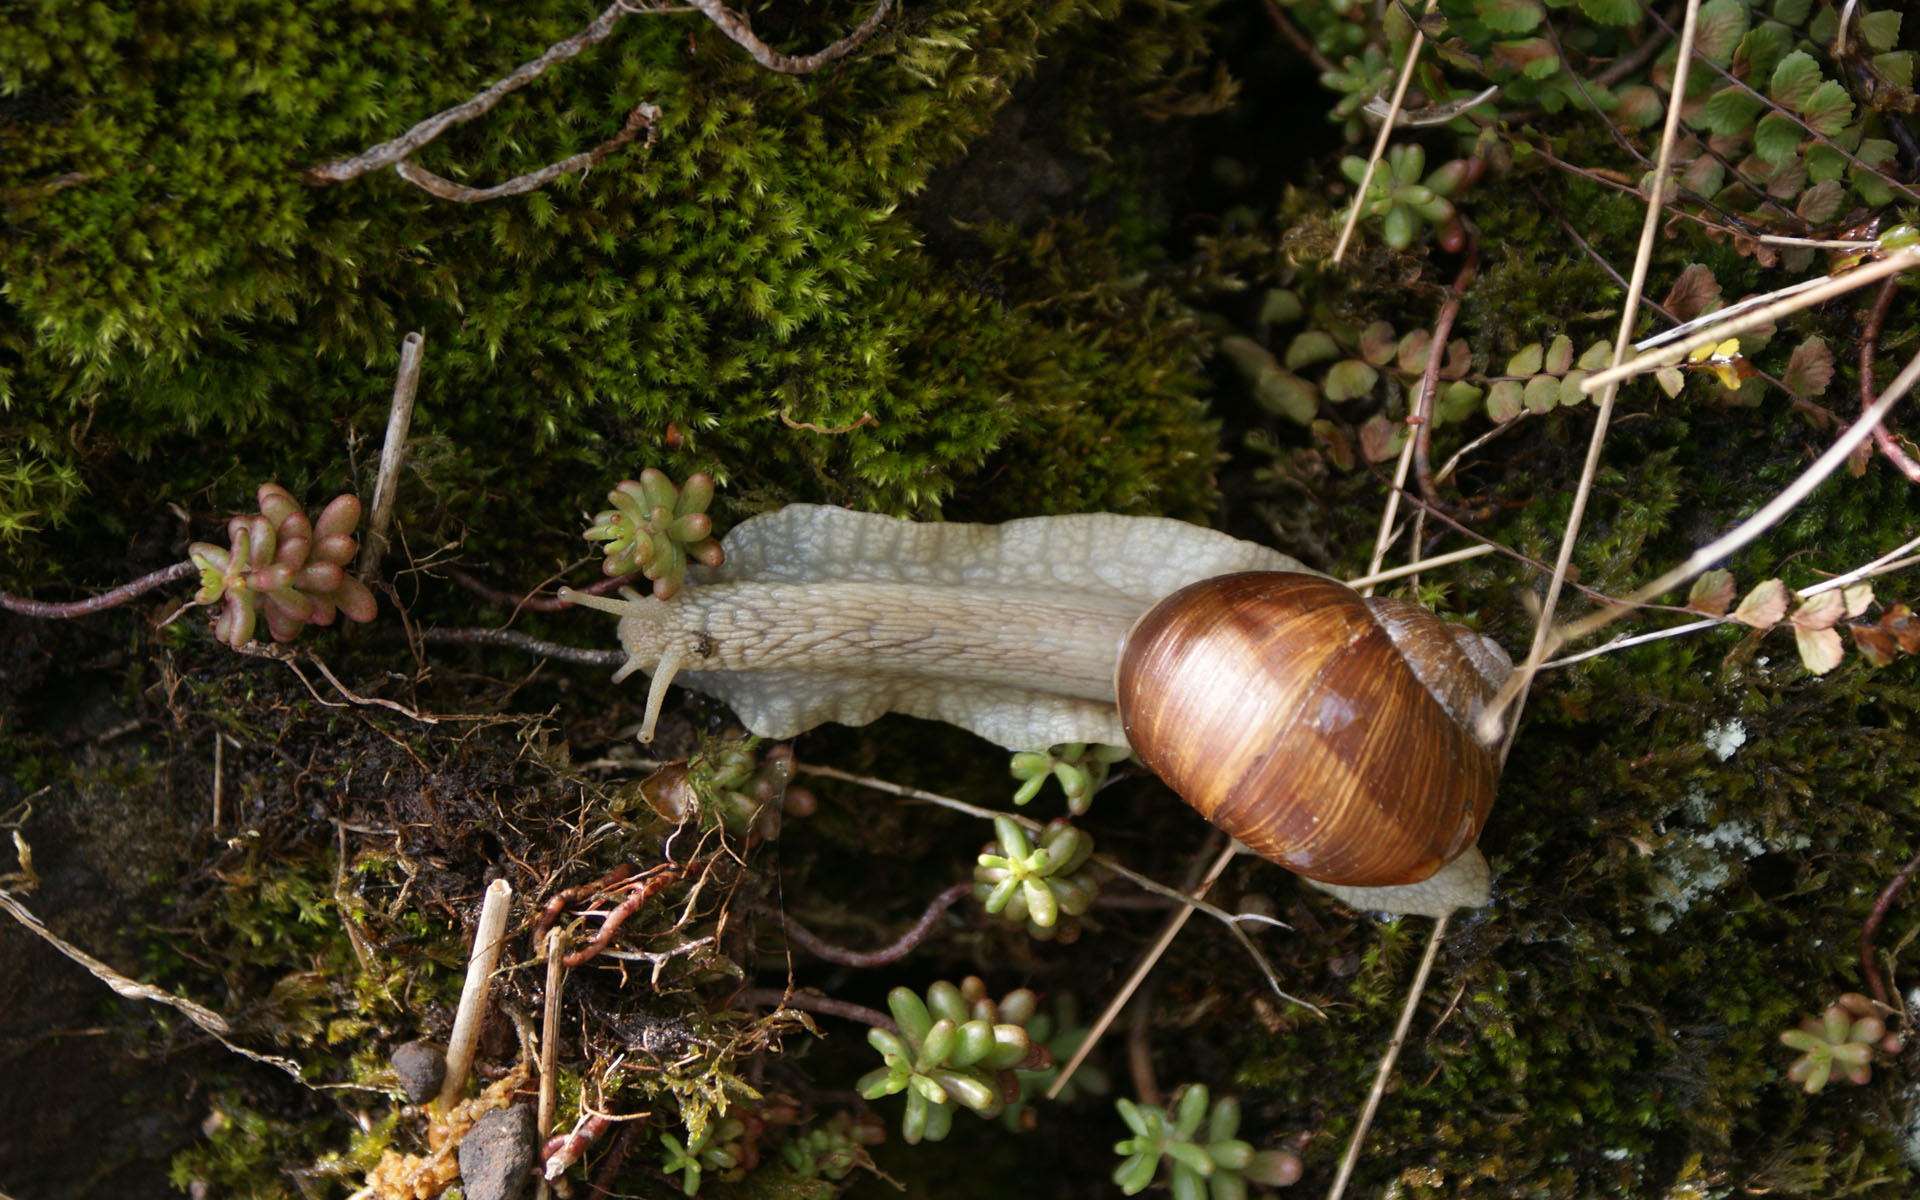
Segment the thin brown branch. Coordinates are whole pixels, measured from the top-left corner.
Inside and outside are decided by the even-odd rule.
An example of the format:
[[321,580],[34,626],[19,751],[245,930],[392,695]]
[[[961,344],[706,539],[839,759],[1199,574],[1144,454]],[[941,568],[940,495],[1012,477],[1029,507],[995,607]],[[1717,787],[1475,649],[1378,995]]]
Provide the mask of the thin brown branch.
[[1460,271],[1449,290],[1432,330],[1426,363],[1409,421],[1413,424],[1415,477],[1427,502],[1437,507],[1442,506],[1435,486],[1430,460],[1432,417],[1440,371],[1453,325],[1464,298],[1464,293],[1476,270],[1478,245],[1476,236],[1469,245]]
[[508,95],[536,79],[550,67],[574,57],[606,38],[622,18],[636,11],[621,0],[617,0],[580,33],[552,45],[538,58],[526,63],[466,101],[423,120],[397,138],[375,145],[355,156],[315,166],[305,173],[305,182],[316,185],[343,182],[397,164],[453,126],[463,124],[487,113]]
[[[520,594],[498,589],[451,565],[442,565],[438,569],[463,587],[491,603],[512,610],[551,612],[565,611],[575,607],[573,603],[555,596],[543,596],[536,593]],[[637,571],[606,578],[572,590],[596,596],[612,593],[641,577]],[[549,579],[565,575],[562,571]]]
[[474,188],[454,182],[405,160],[395,163],[394,170],[403,178],[439,198],[460,203],[480,203],[530,192],[561,176],[589,170],[617,150],[631,142],[644,130],[649,149],[657,140],[660,107],[644,101],[631,111],[623,128],[612,138],[588,151],[573,155],[491,187]]
[[627,659],[625,653],[618,650],[594,650],[549,642],[512,630],[469,628],[430,628],[420,632],[422,642],[458,645],[496,645],[518,649],[548,658],[590,666],[610,667],[619,665]]
[[[1871,407],[1874,399],[1873,368],[1879,336],[1899,283],[1899,276],[1892,276],[1884,282],[1868,314],[1862,330],[1859,358],[1859,379],[1862,412]],[[1911,481],[1920,483],[1920,466],[1902,448],[1883,424],[1876,424],[1873,431],[1874,443],[1884,456]]]
[[691,7],[698,10],[724,34],[748,52],[762,67],[779,73],[798,75],[811,73],[857,49],[879,26],[892,7],[894,0],[881,0],[870,15],[850,34],[816,53],[804,56],[789,56],[773,50],[754,35],[746,18],[716,0],[689,0]]
[[105,611],[125,603],[146,592],[195,574],[199,568],[187,559],[87,599],[67,602],[44,602],[0,592],[0,607],[21,615],[49,619],[67,619]]
[[1859,945],[1863,976],[1875,1001],[1885,1009],[1897,1011],[1898,1006],[1889,1001],[1889,995],[1874,960],[1874,940],[1880,925],[1896,900],[1920,867],[1920,854],[1916,854],[1895,875],[1881,891],[1861,930]]
[[845,1018],[897,1033],[896,1023],[886,1014],[868,1007],[807,991],[793,991],[774,988],[748,988],[736,994],[732,1002],[747,1007],[789,1008]]
[[904,957],[924,940],[942,914],[953,905],[971,893],[972,882],[961,882],[951,886],[937,895],[916,922],[892,943],[870,951],[856,951],[829,943],[809,931],[789,915],[782,913],[783,928],[792,942],[818,958],[841,965],[860,968],[871,968],[895,962]]
[[1263,0],[1264,7],[1282,36],[1302,54],[1323,75],[1332,74],[1338,71],[1338,67],[1315,47],[1313,43],[1287,16],[1277,0]]

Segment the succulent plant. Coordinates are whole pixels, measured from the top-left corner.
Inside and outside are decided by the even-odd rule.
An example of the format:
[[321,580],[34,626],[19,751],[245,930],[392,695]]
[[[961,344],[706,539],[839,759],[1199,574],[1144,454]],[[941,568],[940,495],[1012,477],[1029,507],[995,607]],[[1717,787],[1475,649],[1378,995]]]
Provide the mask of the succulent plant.
[[1011,756],[1010,773],[1022,783],[1013,798],[1015,805],[1025,806],[1038,794],[1049,778],[1057,779],[1066,795],[1070,813],[1078,817],[1088,811],[1093,793],[1105,782],[1112,765],[1128,758],[1131,752],[1127,747],[1095,744],[1072,743],[1053,746],[1047,751],[1022,751]]
[[1136,1195],[1152,1183],[1164,1159],[1169,1165],[1169,1180],[1174,1200],[1243,1200],[1249,1181],[1283,1187],[1298,1181],[1303,1168],[1298,1156],[1287,1150],[1258,1151],[1237,1137],[1240,1114],[1238,1101],[1228,1096],[1210,1105],[1206,1087],[1196,1084],[1183,1088],[1170,1112],[1158,1106],[1140,1105],[1124,1098],[1116,1102],[1120,1115],[1135,1136],[1115,1144],[1115,1153],[1126,1156],[1112,1177],[1126,1195]]
[[885,1141],[885,1130],[878,1118],[869,1113],[857,1120],[849,1111],[839,1111],[821,1125],[786,1142],[782,1147],[783,1159],[795,1173],[808,1177],[839,1181],[856,1169],[874,1165],[865,1148]]
[[1035,1014],[1037,1000],[1031,991],[1019,988],[996,1003],[987,998],[984,982],[969,976],[960,986],[942,980],[931,986],[925,999],[905,987],[894,988],[887,999],[899,1032],[877,1029],[869,1031],[868,1042],[882,1055],[884,1065],[862,1077],[856,1086],[865,1099],[907,1092],[907,1104],[901,1134],[908,1144],[945,1139],[950,1129],[954,1104],[965,1107],[988,1119],[998,1115],[1017,1092],[1016,1069],[1041,1069],[1053,1061],[1045,1048],[1031,1038],[1024,1026]]
[[1788,1078],[1802,1085],[1808,1094],[1820,1092],[1836,1074],[1855,1085],[1864,1085],[1871,1079],[1871,1063],[1876,1050],[1896,1054],[1904,1043],[1899,1034],[1889,1034],[1874,1002],[1860,993],[1845,993],[1818,1018],[1808,1018],[1796,1029],[1779,1034],[1780,1042],[1802,1054],[1788,1069]]
[[754,1164],[745,1137],[747,1125],[737,1117],[727,1116],[707,1121],[699,1134],[684,1142],[670,1134],[661,1133],[662,1169],[668,1176],[680,1174],[683,1194],[691,1196],[698,1194],[705,1175],[710,1174],[724,1181],[738,1180]]
[[192,599],[196,605],[222,605],[213,623],[215,637],[236,649],[252,640],[259,614],[264,610],[270,635],[278,642],[292,641],[306,625],[330,625],[338,612],[359,623],[372,619],[377,605],[369,589],[345,573],[358,547],[352,535],[361,518],[361,502],[352,494],[337,496],[312,523],[289,493],[278,484],[266,483],[257,490],[260,513],[229,519],[230,547],[194,542],[188,556],[201,572],[201,588]]
[[[1387,246],[1398,251],[1408,248],[1419,234],[1423,223],[1439,227],[1442,248],[1457,252],[1464,244],[1464,236],[1450,198],[1478,177],[1484,167],[1474,159],[1458,159],[1447,162],[1422,178],[1425,168],[1425,150],[1415,142],[1389,147],[1385,162],[1373,171],[1362,205],[1362,216],[1382,218],[1381,237]],[[1348,155],[1340,164],[1341,173],[1357,186],[1366,173],[1366,159]]]
[[997,840],[982,848],[974,873],[974,895],[989,913],[1016,924],[1025,924],[1030,935],[1040,940],[1073,941],[1079,933],[1077,918],[1086,912],[1099,891],[1100,879],[1086,867],[1094,846],[1091,837],[1058,818],[1042,829],[1037,846],[1020,824],[1003,815],[994,819]]
[[666,600],[683,586],[689,558],[715,568],[725,560],[721,546],[712,536],[712,521],[705,511],[714,496],[714,481],[705,472],[690,475],[683,486],[677,487],[664,472],[648,467],[637,480],[624,480],[607,494],[613,508],[599,512],[584,537],[605,543],[603,569],[609,577],[640,571],[652,582],[654,595]]

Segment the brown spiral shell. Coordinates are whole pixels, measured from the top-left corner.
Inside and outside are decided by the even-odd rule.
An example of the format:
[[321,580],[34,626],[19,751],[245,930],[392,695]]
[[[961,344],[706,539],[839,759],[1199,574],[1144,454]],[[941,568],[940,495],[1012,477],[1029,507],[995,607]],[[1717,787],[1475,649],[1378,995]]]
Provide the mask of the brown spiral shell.
[[1364,598],[1337,581],[1301,573],[1264,572],[1221,576],[1201,581],[1166,597],[1135,624],[1120,655],[1115,688],[1129,741],[1144,763],[1209,820],[1263,856],[1303,875],[1329,883],[1374,886],[1421,881],[1476,842],[1494,799],[1498,770],[1494,755],[1473,736],[1468,718],[1496,689],[1498,672],[1468,654],[1482,654],[1472,634],[1409,602]]

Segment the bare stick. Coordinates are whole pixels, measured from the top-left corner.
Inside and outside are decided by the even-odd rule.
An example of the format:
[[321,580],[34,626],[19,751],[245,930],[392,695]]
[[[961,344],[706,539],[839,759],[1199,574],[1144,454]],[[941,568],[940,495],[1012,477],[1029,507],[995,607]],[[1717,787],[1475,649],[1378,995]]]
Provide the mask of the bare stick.
[[473,1060],[483,1021],[492,973],[498,961],[513,892],[504,878],[493,882],[487,889],[470,956],[467,973],[448,1045],[446,1076],[437,1104],[443,1112],[460,1100]]
[[584,172],[597,165],[614,152],[634,140],[643,131],[647,132],[646,146],[650,148],[658,139],[657,121],[661,115],[660,107],[644,101],[631,110],[623,127],[615,136],[590,150],[573,155],[490,187],[476,188],[457,183],[408,161],[397,162],[393,168],[402,178],[439,198],[461,203],[480,203],[530,192],[563,175]]
[[1480,543],[1397,567],[1377,571],[1346,581],[1349,586],[1357,590],[1368,588],[1400,578],[1479,557],[1496,551],[1496,547],[1490,544]]
[[1364,1141],[1406,1037],[1438,952],[1449,920],[1447,915],[1436,920],[1423,957],[1409,989],[1397,1027],[1381,1059],[1374,1082],[1333,1184],[1328,1193],[1328,1200],[1340,1200],[1359,1158]]
[[362,543],[357,572],[362,581],[370,587],[377,583],[379,563],[388,546],[388,532],[400,470],[405,460],[406,446],[419,378],[424,341],[422,332],[409,332],[402,341],[400,358],[366,532]]
[[543,1019],[541,1049],[541,1078],[537,1117],[538,1136],[543,1144],[551,1134],[557,1099],[557,1047],[560,1001],[564,977],[561,949],[563,938],[560,929],[549,930],[544,948],[547,965],[546,984],[543,999]]
[[[1532,679],[1551,650],[1554,616],[1580,530],[1618,389],[1617,382],[1601,391],[1596,402],[1595,422],[1583,466],[1528,656],[1501,693],[1513,702],[1503,726],[1501,720],[1506,705],[1499,702],[1489,705],[1481,721],[1481,736],[1500,740],[1502,763],[1511,745]],[[1688,0],[1665,120],[1637,252],[1612,353],[1612,361],[1618,365],[1626,355],[1639,310],[1666,195],[1698,20],[1699,0]]]
[[214,743],[211,818],[210,829],[215,832],[219,830],[222,819],[223,781],[223,753],[224,735],[217,728],[214,732]]
[[0,592],[0,607],[21,615],[52,619],[66,619],[101,612],[125,603],[146,592],[195,574],[199,569],[188,559],[86,599],[68,602],[44,602]]
[[[1092,1024],[1077,1050],[1048,1089],[1046,1099],[1055,1099],[1161,958],[1196,909],[1184,905],[1172,914],[1157,939],[1101,1014]],[[1204,896],[1224,872],[1238,850],[1230,843],[1215,861],[1194,892],[1195,898]]]
[[897,1025],[887,1014],[871,1008],[813,992],[771,988],[750,988],[741,990],[734,997],[734,1002],[744,1006],[802,1010],[849,1019],[897,1033]]
[[892,6],[893,0],[881,0],[871,14],[850,34],[816,53],[805,56],[790,56],[774,51],[754,35],[745,17],[732,11],[717,0],[688,0],[692,7],[701,12],[726,36],[744,49],[762,66],[778,73],[799,75],[811,73],[853,51],[876,30]]

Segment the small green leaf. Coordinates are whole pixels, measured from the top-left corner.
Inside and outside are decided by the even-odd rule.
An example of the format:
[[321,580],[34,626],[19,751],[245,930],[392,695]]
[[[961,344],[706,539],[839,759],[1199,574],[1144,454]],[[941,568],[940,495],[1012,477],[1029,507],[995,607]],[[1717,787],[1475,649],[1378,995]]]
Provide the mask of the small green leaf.
[[1582,390],[1581,384],[1590,376],[1588,371],[1575,369],[1569,372],[1560,381],[1558,402],[1561,407],[1570,407],[1579,405],[1587,399],[1586,393]]
[[1816,184],[1843,178],[1848,165],[1845,155],[1837,149],[1824,143],[1816,143],[1809,146],[1804,161],[1809,179]]
[[1537,374],[1541,369],[1544,356],[1544,349],[1540,343],[1533,343],[1523,348],[1508,361],[1504,374],[1511,376],[1531,376]]
[[1915,76],[1915,54],[1911,51],[1894,51],[1873,56],[1872,66],[1895,87],[1912,89]]
[[1322,330],[1312,329],[1298,334],[1288,344],[1283,361],[1286,368],[1291,371],[1297,371],[1320,362],[1337,359],[1342,354],[1339,345],[1331,335]]
[[1323,382],[1323,388],[1328,399],[1337,404],[1369,393],[1377,383],[1378,373],[1374,367],[1357,359],[1346,359],[1329,370]]
[[1749,83],[1768,78],[1779,62],[1792,48],[1792,37],[1787,28],[1777,23],[1769,22],[1754,28],[1742,38],[1731,63],[1731,69],[1737,78]]
[[1774,17],[1788,26],[1796,26],[1805,21],[1812,7],[1813,0],[1775,0],[1772,9]]
[[1304,312],[1302,302],[1292,290],[1275,288],[1266,293],[1258,319],[1259,323],[1268,325],[1289,323],[1300,319]]
[[1734,51],[1749,28],[1747,0],[1708,0],[1700,9],[1696,24],[1695,50],[1713,62],[1723,66],[1730,61]]
[[1590,371],[1595,371],[1603,369],[1610,365],[1612,360],[1612,347],[1604,340],[1593,343],[1579,357],[1576,364],[1579,368]]
[[1755,150],[1761,160],[1776,167],[1795,160],[1801,139],[1802,130],[1798,123],[1780,113],[1771,113],[1761,119],[1756,127]]
[[1837,82],[1829,80],[1821,83],[1799,110],[1811,129],[1826,137],[1835,137],[1845,128],[1853,113],[1853,104],[1844,87]]
[[1618,105],[1614,115],[1617,122],[1627,129],[1636,130],[1651,127],[1664,117],[1665,105],[1661,94],[1652,87],[1637,84],[1622,88],[1618,94]]
[[1505,380],[1492,383],[1487,396],[1487,412],[1489,418],[1497,423],[1504,423],[1518,417],[1523,410],[1523,387],[1518,381]]
[[1722,89],[1709,98],[1702,112],[1706,126],[1715,135],[1729,137],[1746,132],[1753,122],[1763,103],[1761,99],[1745,89],[1731,86]]
[[1573,343],[1570,337],[1563,333],[1555,336],[1545,352],[1542,368],[1547,373],[1558,376],[1566,373],[1572,365],[1573,357]]
[[1815,59],[1804,51],[1797,50],[1783,58],[1773,72],[1768,89],[1769,96],[1779,107],[1798,112],[1821,82],[1821,72]]
[[1537,414],[1549,412],[1559,404],[1560,382],[1555,376],[1537,375],[1527,382],[1523,390],[1523,405],[1529,411]]
[[1860,35],[1873,53],[1883,53],[1893,50],[1897,45],[1902,19],[1902,13],[1892,10],[1862,14],[1858,21]]
[[1640,19],[1641,9],[1637,0],[1579,0],[1579,7],[1591,19],[1601,24],[1621,26],[1632,25]]
[[1545,14],[1537,0],[1476,0],[1475,13],[1487,27],[1495,32],[1507,34],[1528,32],[1538,26]]
[[1817,184],[1803,192],[1795,209],[1796,215],[1811,225],[1825,224],[1839,214],[1845,195],[1846,188],[1836,180],[1828,180]]

